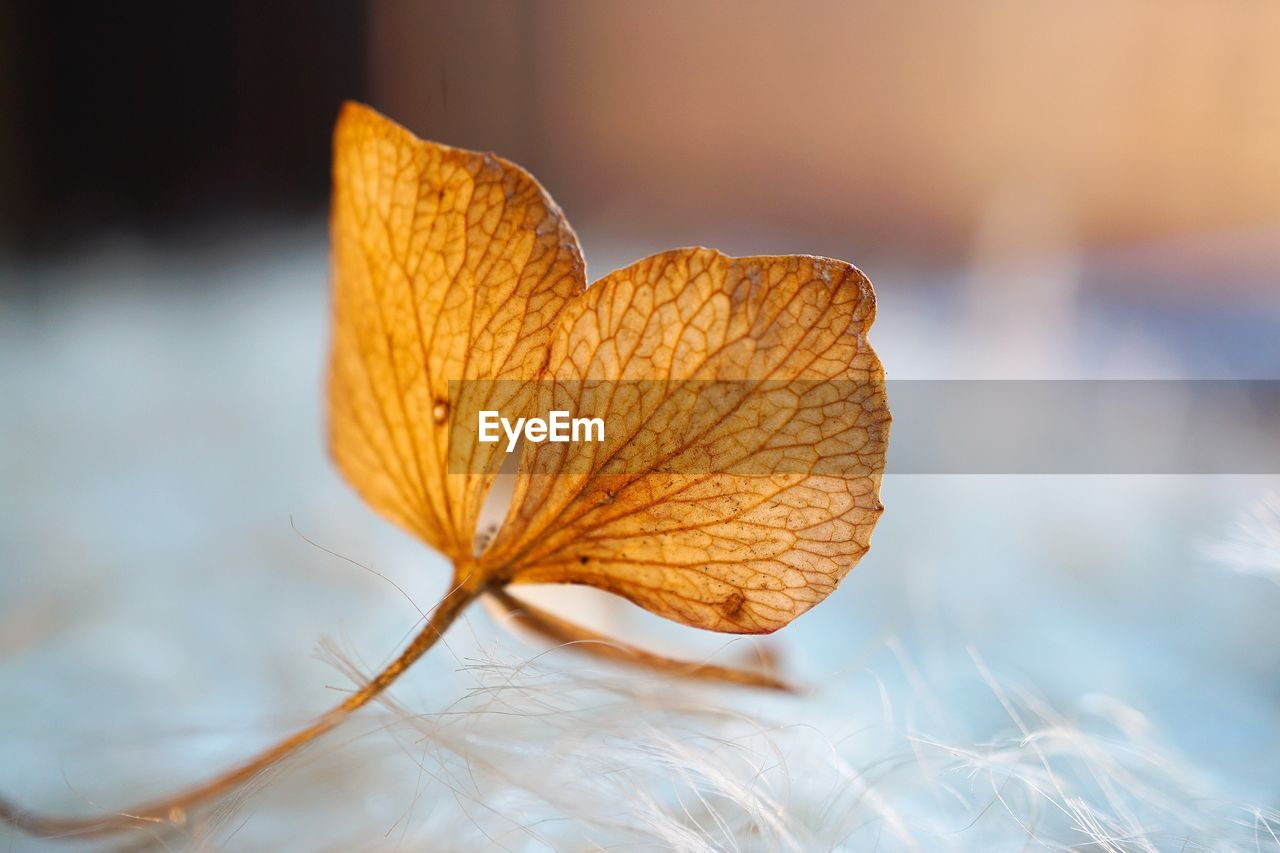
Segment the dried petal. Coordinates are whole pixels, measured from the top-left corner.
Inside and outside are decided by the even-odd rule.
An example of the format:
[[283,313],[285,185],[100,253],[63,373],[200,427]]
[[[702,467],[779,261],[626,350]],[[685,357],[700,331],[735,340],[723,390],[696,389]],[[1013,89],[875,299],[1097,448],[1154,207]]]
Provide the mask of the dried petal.
[[568,305],[552,343],[546,381],[538,385],[541,410],[572,403],[608,424],[604,443],[529,444],[505,525],[481,557],[484,569],[513,582],[584,583],[619,594],[660,615],[700,628],[739,633],[767,633],[783,626],[829,594],[865,551],[881,511],[879,492],[890,420],[884,395],[883,368],[865,339],[875,313],[874,292],[864,275],[844,262],[805,256],[730,258],[707,248],[664,252],[605,277]]
[[[472,442],[470,473],[449,475],[446,467],[447,431],[474,429],[474,411],[483,408],[522,410],[547,359],[549,336],[568,300],[585,287],[584,268],[577,240],[557,206],[527,172],[499,158],[423,141],[366,106],[346,104],[334,135],[334,188],[332,214],[333,336],[328,396],[330,448],[340,470],[371,506],[457,561],[471,557],[476,520],[490,478],[488,461],[500,448]],[[450,402],[449,380],[506,379],[518,381],[471,386],[472,396]]]

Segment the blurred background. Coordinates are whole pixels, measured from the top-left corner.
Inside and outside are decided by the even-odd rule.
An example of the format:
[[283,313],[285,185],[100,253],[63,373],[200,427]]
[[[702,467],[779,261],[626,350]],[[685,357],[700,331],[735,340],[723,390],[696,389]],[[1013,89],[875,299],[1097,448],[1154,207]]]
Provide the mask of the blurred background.
[[[656,2],[289,3],[6,4],[0,8],[0,780],[0,792],[49,808],[126,803],[205,775],[329,706],[341,677],[311,652],[326,634],[372,668],[416,621],[444,590],[444,562],[373,516],[337,479],[323,449],[321,385],[327,336],[326,225],[330,131],[342,99],[362,99],[425,138],[498,153],[530,169],[562,206],[582,240],[591,279],[659,249],[702,243],[734,254],[815,253],[852,260],[876,282],[881,314],[871,337],[892,379],[1277,379],[1280,366],[1280,6],[1247,0],[1050,3]],[[809,803],[856,795],[835,838],[829,809],[782,808],[790,832],[828,848],[1003,849],[1092,843],[1103,849],[1268,849],[1280,796],[1280,508],[1275,471],[1235,476],[888,476],[875,548],[827,603],[768,642],[694,636],[593,592],[540,592],[553,607],[661,649],[729,661],[766,649],[817,693],[796,702],[734,692],[697,699],[813,729],[836,744],[814,771],[797,750],[788,778],[832,779]],[[260,794],[269,800],[202,839],[219,848],[393,846],[430,829],[457,846],[569,849],[654,842],[653,821],[600,823],[626,809],[607,799],[581,811],[500,776],[462,783],[446,769],[477,742],[516,738],[516,726],[493,723],[422,758],[419,734],[352,768],[374,735],[339,739],[312,765]],[[399,693],[422,713],[481,689],[494,657],[536,654],[478,613]],[[645,790],[686,846],[782,847],[749,808],[700,822],[667,777]],[[518,729],[554,766],[593,749],[564,746],[562,732]],[[334,797],[353,803],[342,835],[315,812]],[[1096,762],[1113,751],[1152,759],[1112,778]],[[1069,736],[1049,759],[1028,749],[1029,731]],[[1011,714],[1003,686],[1040,697]],[[1103,706],[1106,732],[1084,741]],[[369,565],[399,586],[320,549]],[[553,654],[572,673],[581,659]]]

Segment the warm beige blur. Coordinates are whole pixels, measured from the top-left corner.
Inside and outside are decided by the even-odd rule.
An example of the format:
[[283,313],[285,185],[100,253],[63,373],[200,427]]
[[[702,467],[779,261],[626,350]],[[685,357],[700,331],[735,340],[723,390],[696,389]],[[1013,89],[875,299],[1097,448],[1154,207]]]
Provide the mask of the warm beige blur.
[[930,251],[968,249],[995,217],[1037,218],[1028,240],[1088,244],[1280,220],[1280,4],[1247,1],[1031,3],[1000,0],[966,3],[732,2],[580,3],[380,4],[372,27],[374,102],[423,134],[507,152],[529,164],[578,216],[656,214],[668,222],[727,215],[766,225],[864,235],[894,245],[929,245]]

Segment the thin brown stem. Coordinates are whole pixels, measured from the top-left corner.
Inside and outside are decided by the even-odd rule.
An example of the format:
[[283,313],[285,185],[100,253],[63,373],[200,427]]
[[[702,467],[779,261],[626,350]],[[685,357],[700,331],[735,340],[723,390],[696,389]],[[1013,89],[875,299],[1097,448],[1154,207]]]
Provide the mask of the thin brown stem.
[[445,631],[483,590],[484,586],[455,578],[455,585],[436,607],[422,630],[393,662],[341,703],[315,720],[309,725],[241,764],[208,781],[161,799],[114,813],[87,817],[64,817],[31,812],[0,797],[0,819],[32,835],[91,838],[137,829],[158,829],[184,825],[188,810],[221,797],[337,726],[353,712],[367,704],[390,686],[415,662],[438,641]]
[[498,613],[551,641],[605,659],[682,677],[791,692],[794,688],[782,680],[768,673],[718,665],[677,660],[653,653],[587,629],[515,597],[501,587],[494,587],[485,595],[485,602],[494,605]]

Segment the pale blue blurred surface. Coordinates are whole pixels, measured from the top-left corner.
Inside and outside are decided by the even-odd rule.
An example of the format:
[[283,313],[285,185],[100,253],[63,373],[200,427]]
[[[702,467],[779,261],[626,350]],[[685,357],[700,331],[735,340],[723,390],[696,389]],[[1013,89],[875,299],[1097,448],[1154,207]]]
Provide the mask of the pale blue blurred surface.
[[[418,614],[389,583],[306,544],[292,529],[389,576],[424,609],[437,599],[447,578],[445,562],[365,509],[330,467],[322,443],[322,372],[327,337],[326,250],[319,225],[179,253],[157,254],[137,245],[91,250],[76,262],[6,273],[45,277],[38,297],[0,290],[0,789],[33,804],[72,806],[84,797],[114,803],[184,783],[240,756],[335,701],[333,669],[312,655],[318,638],[333,634],[371,666],[393,651]],[[1008,726],[1007,714],[975,675],[974,655],[1068,713],[1091,695],[1109,695],[1140,709],[1165,741],[1226,794],[1275,808],[1280,796],[1280,585],[1236,574],[1202,555],[1203,544],[1222,537],[1238,514],[1279,483],[1275,477],[897,476],[884,483],[885,512],[871,552],[828,601],[770,640],[791,673],[823,688],[801,712],[806,720],[853,727],[877,696],[867,668],[881,677],[900,711],[927,702],[884,643],[895,644],[942,706],[957,739],[981,739]],[[1193,304],[1146,309],[1078,292],[1068,322],[1054,323],[1055,310],[1003,318],[975,312],[983,296],[962,278],[863,263],[879,292],[880,318],[871,337],[892,377],[1262,377],[1277,365],[1277,313]],[[465,688],[454,654],[496,641],[488,620],[477,612],[451,638],[455,652],[431,657],[399,693],[407,702]],[[689,654],[719,649],[726,639],[684,631],[620,605],[599,610],[635,639],[649,637]],[[630,259],[626,248],[587,249],[594,277]],[[743,693],[740,707],[770,709],[774,700]]]

